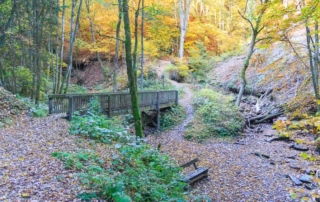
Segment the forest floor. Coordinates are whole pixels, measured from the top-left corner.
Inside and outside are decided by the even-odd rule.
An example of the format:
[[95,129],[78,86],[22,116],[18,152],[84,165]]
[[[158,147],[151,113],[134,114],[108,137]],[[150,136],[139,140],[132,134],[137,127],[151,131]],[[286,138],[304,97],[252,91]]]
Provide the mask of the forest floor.
[[[289,189],[295,188],[292,182],[286,175],[298,176],[302,170],[312,169],[313,164],[303,160],[300,156],[300,152],[290,149],[291,142],[275,141],[271,143],[265,141],[276,135],[270,124],[264,124],[257,126],[259,130],[244,131],[244,134],[233,139],[212,139],[206,143],[200,143],[188,141],[183,138],[186,127],[193,117],[192,103],[192,93],[195,87],[189,84],[178,83],[174,81],[169,81],[175,86],[184,90],[185,94],[183,98],[178,102],[187,109],[187,117],[185,121],[172,130],[163,132],[160,136],[149,136],[149,143],[155,146],[161,144],[161,151],[168,154],[182,164],[191,160],[197,157],[201,160],[200,165],[204,167],[209,167],[209,177],[198,182],[192,187],[192,191],[196,194],[207,195],[214,201],[294,201],[289,193]],[[160,61],[156,67],[159,75],[163,74],[164,68],[170,62],[164,61]],[[271,159],[266,159],[255,155],[256,152],[269,155]],[[219,64],[217,68],[222,70],[222,66],[228,65],[229,62]],[[242,59],[242,56],[232,59],[232,67],[234,62]]]
[[[312,169],[312,162],[301,160],[300,152],[289,149],[290,143],[276,141],[269,143],[265,141],[275,134],[270,125],[260,125],[262,133],[248,132],[236,138],[227,140],[221,139],[213,139],[205,143],[187,141],[183,137],[186,126],[193,118],[193,112],[191,103],[193,91],[197,89],[193,85],[177,83],[171,80],[173,85],[184,90],[184,97],[179,101],[187,110],[187,117],[183,123],[171,130],[163,132],[160,136],[148,136],[149,143],[155,146],[161,143],[161,151],[168,154],[181,164],[197,157],[201,160],[200,165],[209,167],[209,178],[198,181],[191,189],[194,194],[208,195],[214,201],[293,201],[289,194],[288,189],[294,187],[290,179],[284,177],[289,174],[297,177],[301,170]],[[82,189],[75,175],[76,171],[72,170],[65,170],[62,162],[51,156],[51,152],[62,151],[80,151],[84,149],[93,149],[102,156],[113,155],[106,145],[96,143],[92,145],[89,141],[68,134],[69,123],[59,115],[53,115],[43,118],[35,118],[25,115],[20,115],[10,126],[0,129],[0,201],[29,201],[33,200],[44,201],[73,201]],[[164,68],[170,62],[160,61],[157,67],[159,76],[163,73]],[[265,159],[255,155],[255,151],[269,155],[271,159]]]

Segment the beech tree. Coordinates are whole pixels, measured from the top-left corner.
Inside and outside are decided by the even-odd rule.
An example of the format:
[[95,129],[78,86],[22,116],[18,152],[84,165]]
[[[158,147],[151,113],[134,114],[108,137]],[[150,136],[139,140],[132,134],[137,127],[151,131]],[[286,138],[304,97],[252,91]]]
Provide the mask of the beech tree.
[[137,72],[134,70],[133,63],[131,48],[132,48],[131,38],[131,34],[128,4],[128,0],[124,0],[122,1],[123,5],[123,10],[125,38],[125,47],[126,59],[127,73],[129,84],[130,94],[131,96],[132,110],[134,122],[136,135],[139,137],[143,137],[142,124],[141,116],[139,108],[138,92],[137,83]]
[[78,31],[80,18],[81,11],[82,5],[83,0],[80,0],[80,2],[78,8],[76,19],[76,20],[74,23],[75,12],[77,1],[78,0],[72,0],[70,26],[70,37],[69,44],[68,63],[68,67],[66,75],[65,75],[61,84],[60,91],[60,93],[62,93],[64,85],[65,82],[66,84],[66,86],[64,90],[64,94],[67,94],[70,81],[70,80],[72,68],[73,53],[73,49],[76,36]]
[[[244,13],[239,12],[239,13],[243,19],[247,21],[250,25],[251,31],[251,40],[248,52],[241,70],[241,83],[239,91],[236,102],[236,106],[240,106],[242,96],[243,96],[247,83],[246,76],[246,72],[249,66],[250,60],[254,52],[255,45],[264,39],[262,38],[258,39],[258,36],[265,27],[261,22],[264,14],[268,7],[268,0],[262,0],[258,1],[254,0],[248,0],[246,6]],[[254,7],[258,7],[258,13],[256,16],[254,13]],[[258,2],[260,2],[260,6],[259,8],[258,6]]]
[[178,5],[179,5],[180,23],[180,40],[179,53],[179,57],[181,61],[182,61],[184,54],[184,47],[185,39],[187,31],[188,26],[189,16],[190,10],[191,0],[179,0]]

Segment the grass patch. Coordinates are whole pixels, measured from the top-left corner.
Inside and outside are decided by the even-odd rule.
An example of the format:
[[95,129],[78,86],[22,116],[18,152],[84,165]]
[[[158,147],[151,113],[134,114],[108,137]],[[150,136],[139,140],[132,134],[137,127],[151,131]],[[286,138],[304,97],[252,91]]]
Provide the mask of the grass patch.
[[242,132],[244,121],[240,113],[237,108],[232,101],[232,97],[221,94],[208,89],[204,89],[195,95],[195,99],[193,100],[193,104],[195,111],[195,116],[192,122],[188,124],[187,129],[185,133],[185,138],[191,140],[195,140],[201,142],[206,139],[212,137],[219,137],[234,136],[239,134]]

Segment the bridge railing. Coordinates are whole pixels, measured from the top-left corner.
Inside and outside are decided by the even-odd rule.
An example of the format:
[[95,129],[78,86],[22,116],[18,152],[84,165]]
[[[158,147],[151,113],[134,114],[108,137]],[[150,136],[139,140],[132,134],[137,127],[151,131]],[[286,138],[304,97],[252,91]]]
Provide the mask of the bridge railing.
[[[90,102],[93,98],[98,98],[103,112],[109,115],[109,117],[117,115],[130,113],[132,105],[131,100],[131,96],[129,92],[118,92],[114,93],[101,93],[79,94],[50,95],[48,95],[49,101],[49,114],[65,113],[69,114],[69,119],[72,120],[73,112],[82,110],[86,111]],[[141,91],[138,93],[139,99],[139,106],[141,111],[154,109],[158,109],[168,107],[175,103],[178,104],[178,91],[174,90],[164,90],[162,91]]]

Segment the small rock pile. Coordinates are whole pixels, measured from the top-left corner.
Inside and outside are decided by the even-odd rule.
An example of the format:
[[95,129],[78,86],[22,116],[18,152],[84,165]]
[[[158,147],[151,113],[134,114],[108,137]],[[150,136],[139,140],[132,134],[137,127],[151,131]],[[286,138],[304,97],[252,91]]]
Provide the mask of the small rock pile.
[[14,119],[17,115],[22,114],[24,114],[27,108],[25,104],[14,95],[4,89],[5,88],[0,87],[0,127],[4,126],[10,120]]

